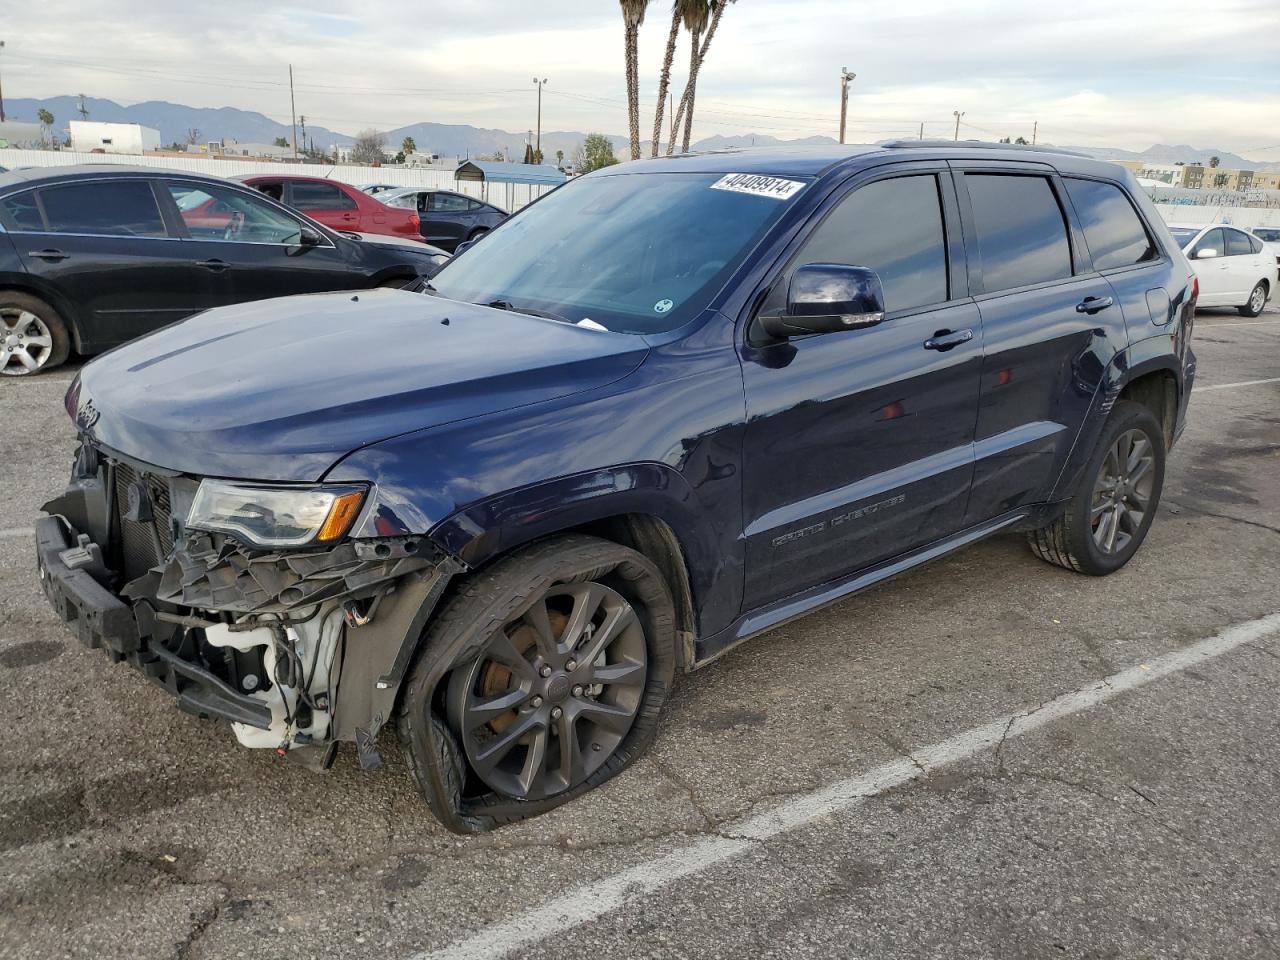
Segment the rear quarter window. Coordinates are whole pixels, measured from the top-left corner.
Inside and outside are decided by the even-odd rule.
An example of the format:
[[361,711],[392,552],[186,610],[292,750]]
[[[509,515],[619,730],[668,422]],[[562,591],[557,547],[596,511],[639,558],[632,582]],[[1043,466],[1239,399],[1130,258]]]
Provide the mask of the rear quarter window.
[[1095,269],[1104,270],[1130,266],[1156,259],[1157,249],[1129,199],[1120,187],[1110,183],[1065,177],[1067,191],[1082,226]]
[[964,179],[970,197],[980,253],[984,287],[987,293],[1061,279],[1072,276],[1071,252],[1064,217],[1049,180],[1044,176],[1028,175],[966,173]]

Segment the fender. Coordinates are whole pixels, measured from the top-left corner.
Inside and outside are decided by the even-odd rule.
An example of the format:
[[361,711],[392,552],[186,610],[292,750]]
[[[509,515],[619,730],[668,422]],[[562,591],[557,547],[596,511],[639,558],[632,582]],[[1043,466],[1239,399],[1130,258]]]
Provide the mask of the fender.
[[664,463],[631,464],[554,479],[502,494],[467,507],[434,526],[428,534],[436,544],[471,567],[481,566],[492,559],[532,540],[624,514],[641,514],[655,517],[670,525],[685,557],[701,635],[719,629],[740,611],[742,580],[741,563],[723,554],[718,537],[694,491],[682,475]]
[[68,326],[73,348],[77,353],[84,353],[87,346],[92,353],[93,343],[86,344],[82,336],[79,316],[74,306],[51,285],[41,278],[26,273],[4,272],[0,274],[0,289],[19,291],[41,299],[53,307]]
[[1169,333],[1137,341],[1115,355],[1109,363],[1058,480],[1049,499],[1053,501],[1065,500],[1072,495],[1080,475],[1090,458],[1112,408],[1127,385],[1144,376],[1157,371],[1166,371],[1173,375],[1178,391],[1176,436],[1185,418],[1186,402],[1189,394],[1188,383],[1183,374],[1184,366],[1176,350],[1177,330]]

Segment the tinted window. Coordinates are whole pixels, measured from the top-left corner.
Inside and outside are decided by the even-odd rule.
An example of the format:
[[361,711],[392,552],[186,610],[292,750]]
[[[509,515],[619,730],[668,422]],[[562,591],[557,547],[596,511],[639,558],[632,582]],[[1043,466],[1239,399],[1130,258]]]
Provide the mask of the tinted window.
[[1073,205],[1080,219],[1095,268],[1101,270],[1132,265],[1154,259],[1156,251],[1139,217],[1122,189],[1111,183],[1067,178],[1065,182]]
[[6,216],[10,229],[43,232],[44,222],[36,201],[35,191],[28,191],[4,199],[0,204]]
[[1252,253],[1256,254],[1263,252],[1264,247],[1260,239],[1255,236],[1250,238]]
[[322,183],[296,182],[291,185],[291,205],[300,210],[318,210],[353,209],[358,205],[336,186]]
[[1225,238],[1221,229],[1214,229],[1207,232],[1196,244],[1191,253],[1192,258],[1202,255],[1205,250],[1215,250],[1217,256],[1224,256]]
[[298,221],[254,196],[235,190],[206,184],[168,183],[167,187],[178,206],[180,214],[192,238],[264,243],[295,244],[300,240],[300,225]]
[[1170,232],[1180,247],[1184,247],[1194,239],[1200,233],[1200,228],[1176,227],[1171,227]]
[[[892,311],[945,301],[948,297],[945,236],[936,177],[927,175],[896,178],[874,182],[858,189],[845,198],[815,230],[789,266],[788,271],[807,263],[835,263],[867,267],[877,272],[884,288],[886,310]],[[778,284],[765,309],[781,309],[785,300],[785,284]]]
[[1227,248],[1226,255],[1231,256],[1251,255],[1253,251],[1248,236],[1236,230],[1225,230]]
[[467,210],[469,202],[466,197],[452,194],[436,194],[431,197],[431,212],[462,212]]
[[1280,229],[1260,228],[1254,231],[1255,235],[1265,242],[1280,242]]
[[73,184],[44,188],[39,193],[50,232],[153,237],[166,236],[165,228],[149,182],[134,180],[120,180]]
[[1062,213],[1048,179],[1036,176],[966,174],[964,178],[971,198],[986,292],[990,292],[1072,276],[1070,248]]

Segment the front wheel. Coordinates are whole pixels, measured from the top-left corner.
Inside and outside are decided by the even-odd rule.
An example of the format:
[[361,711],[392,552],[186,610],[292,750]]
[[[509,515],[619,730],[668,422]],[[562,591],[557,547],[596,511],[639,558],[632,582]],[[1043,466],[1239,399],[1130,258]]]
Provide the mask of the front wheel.
[[1253,288],[1246,304],[1237,308],[1238,312],[1245,317],[1256,317],[1260,315],[1265,307],[1268,290],[1265,282],[1261,281]]
[[1152,523],[1162,491],[1166,452],[1162,427],[1148,408],[1131,400],[1116,403],[1079,486],[1062,516],[1047,526],[1028,535],[1032,551],[1043,560],[1082,573],[1098,576],[1112,573],[1127,563],[1140,547]]
[[[675,672],[674,609],[668,587],[654,564],[634,550],[597,538],[575,535],[550,539],[520,551],[477,574],[447,603],[425,641],[423,655],[411,676],[401,714],[401,736],[408,749],[410,766],[430,801],[429,765],[440,762],[413,728],[441,720],[432,703],[442,703],[445,723],[466,770],[458,786],[462,801],[490,795],[524,801],[566,798],[597,786],[634,761],[651,744]],[[442,682],[444,697],[436,701],[424,683],[431,651],[459,649],[450,674]]]
[[45,371],[63,363],[69,354],[70,340],[66,324],[54,309],[41,300],[19,291],[0,291],[0,375],[23,376]]

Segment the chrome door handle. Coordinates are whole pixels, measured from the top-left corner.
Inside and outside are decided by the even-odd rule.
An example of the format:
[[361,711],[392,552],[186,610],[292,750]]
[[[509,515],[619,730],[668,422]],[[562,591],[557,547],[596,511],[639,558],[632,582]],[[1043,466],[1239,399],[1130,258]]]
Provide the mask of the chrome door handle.
[[1076,312],[1092,315],[1110,307],[1114,304],[1114,299],[1108,295],[1103,297],[1088,297],[1076,306]]
[[940,330],[932,337],[925,341],[923,345],[925,349],[942,351],[946,351],[973,339],[974,334],[972,329],[964,329],[958,331]]

